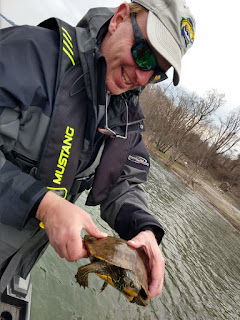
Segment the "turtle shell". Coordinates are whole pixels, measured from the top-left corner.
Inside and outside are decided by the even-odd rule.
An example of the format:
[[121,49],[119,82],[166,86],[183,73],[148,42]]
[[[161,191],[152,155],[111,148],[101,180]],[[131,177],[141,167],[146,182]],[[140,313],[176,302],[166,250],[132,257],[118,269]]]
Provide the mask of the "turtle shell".
[[107,262],[113,265],[120,267],[124,269],[131,270],[137,277],[142,287],[148,296],[148,281],[147,270],[141,255],[138,250],[128,245],[126,240],[120,238],[114,237],[109,236],[104,238],[98,239],[88,235],[83,238],[89,254],[99,259]]

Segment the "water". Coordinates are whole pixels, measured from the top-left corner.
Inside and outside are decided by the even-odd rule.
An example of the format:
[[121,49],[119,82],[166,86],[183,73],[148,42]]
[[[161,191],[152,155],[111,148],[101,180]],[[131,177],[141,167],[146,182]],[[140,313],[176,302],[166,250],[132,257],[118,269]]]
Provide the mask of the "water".
[[[80,265],[88,263],[88,259],[72,263],[59,258],[50,246],[32,272],[33,293],[31,320],[77,320],[84,319],[135,320],[139,319],[150,320],[158,319],[163,320],[213,320],[240,320],[240,236],[214,209],[210,209],[192,190],[187,187],[176,177],[152,159],[152,166],[148,184],[146,190],[151,210],[163,225],[166,232],[161,248],[166,260],[165,282],[161,296],[154,298],[146,308],[129,303],[124,296],[109,285],[101,294],[99,291],[103,282],[96,275],[90,275],[89,288],[85,289],[79,287],[74,277]],[[101,230],[107,231],[110,236],[114,234],[107,224],[100,219],[98,207],[89,208],[84,206],[86,194],[79,199],[78,204],[91,214],[93,219]]]

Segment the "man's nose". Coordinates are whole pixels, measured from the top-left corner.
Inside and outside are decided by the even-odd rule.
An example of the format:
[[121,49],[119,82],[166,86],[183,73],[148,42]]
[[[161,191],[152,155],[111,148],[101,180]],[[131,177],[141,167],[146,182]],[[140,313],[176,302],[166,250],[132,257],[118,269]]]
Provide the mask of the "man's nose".
[[136,79],[138,84],[142,86],[146,86],[148,83],[148,81],[153,74],[154,72],[154,70],[145,71],[138,68],[136,70]]

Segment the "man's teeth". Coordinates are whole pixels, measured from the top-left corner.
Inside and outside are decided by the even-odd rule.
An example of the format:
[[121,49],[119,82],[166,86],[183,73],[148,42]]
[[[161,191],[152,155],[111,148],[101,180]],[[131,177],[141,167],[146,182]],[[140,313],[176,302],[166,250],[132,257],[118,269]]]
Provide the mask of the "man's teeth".
[[132,83],[125,71],[123,70],[122,78],[125,83],[127,84],[131,84]]

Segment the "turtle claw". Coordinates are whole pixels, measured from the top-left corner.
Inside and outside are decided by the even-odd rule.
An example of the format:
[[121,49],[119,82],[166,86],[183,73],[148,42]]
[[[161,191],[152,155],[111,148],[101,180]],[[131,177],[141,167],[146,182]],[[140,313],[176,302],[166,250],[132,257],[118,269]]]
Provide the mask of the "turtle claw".
[[85,290],[86,287],[88,287],[88,275],[85,276],[81,275],[81,276],[77,273],[75,276],[76,279],[80,286],[81,288],[82,286]]
[[101,293],[104,289],[105,289],[108,284],[109,283],[105,281],[102,286],[100,290]]

